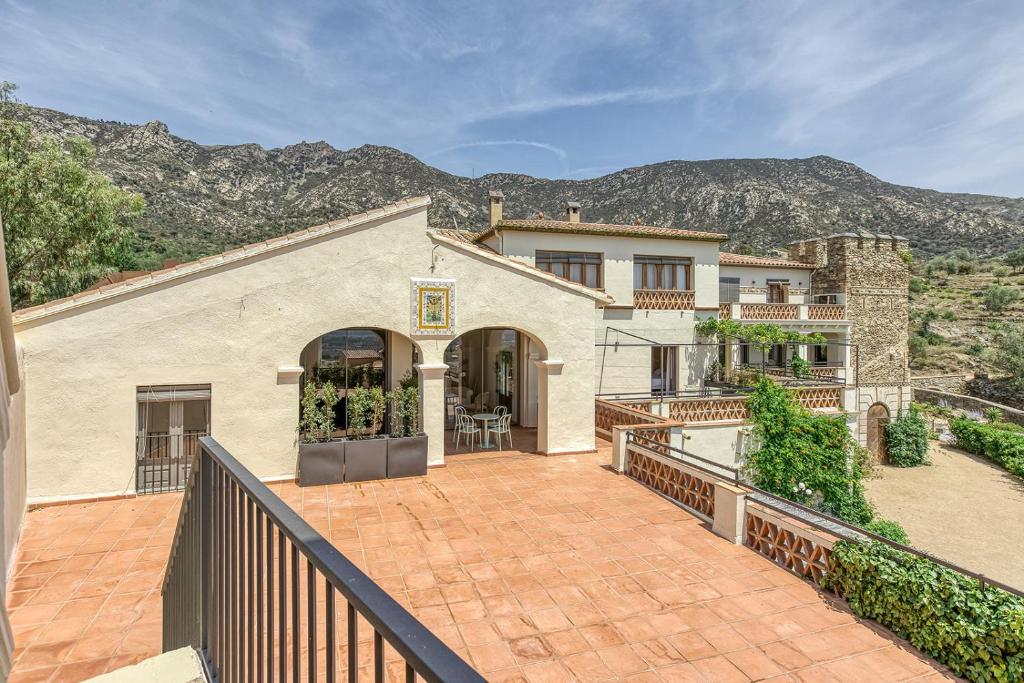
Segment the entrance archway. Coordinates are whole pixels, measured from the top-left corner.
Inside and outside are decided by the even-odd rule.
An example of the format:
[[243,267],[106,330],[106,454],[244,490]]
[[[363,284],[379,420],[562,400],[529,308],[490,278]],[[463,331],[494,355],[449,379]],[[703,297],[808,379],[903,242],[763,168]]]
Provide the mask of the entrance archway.
[[[505,327],[487,327],[464,332],[450,342],[444,352],[444,363],[447,367],[444,379],[444,407],[445,429],[455,430],[455,411],[457,406],[463,406],[469,414],[490,414],[497,411],[504,411],[511,415],[511,422],[523,436],[514,444],[517,450],[536,450],[538,442],[537,428],[547,428],[540,418],[542,385],[536,362],[546,358],[544,346],[533,336],[517,329]],[[450,454],[456,452],[451,443],[446,442],[446,451]]]
[[888,406],[879,402],[871,405],[868,409],[866,417],[867,423],[867,449],[875,456],[880,463],[888,463],[885,439],[885,425],[889,422],[890,414]]

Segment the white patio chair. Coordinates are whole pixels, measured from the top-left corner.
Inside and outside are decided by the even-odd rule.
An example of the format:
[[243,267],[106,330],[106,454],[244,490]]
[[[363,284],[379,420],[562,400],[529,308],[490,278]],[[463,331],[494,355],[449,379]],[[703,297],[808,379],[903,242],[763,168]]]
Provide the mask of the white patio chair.
[[501,434],[507,435],[508,445],[513,448],[511,436],[511,415],[506,413],[500,417],[495,422],[495,426],[488,429],[489,434],[494,434],[497,439],[498,450],[501,451]]
[[453,443],[458,444],[458,437],[460,433],[462,423],[459,416],[468,416],[468,413],[466,409],[463,405],[456,405],[454,409],[454,424],[455,428],[453,434]]
[[482,433],[482,429],[476,425],[474,420],[467,413],[456,417],[460,424],[456,437],[456,448],[458,448],[460,438],[465,435],[469,443],[470,451],[472,452],[475,439],[478,434]]
[[494,412],[499,418],[503,416],[508,413],[508,409],[504,406],[500,405],[495,408]]

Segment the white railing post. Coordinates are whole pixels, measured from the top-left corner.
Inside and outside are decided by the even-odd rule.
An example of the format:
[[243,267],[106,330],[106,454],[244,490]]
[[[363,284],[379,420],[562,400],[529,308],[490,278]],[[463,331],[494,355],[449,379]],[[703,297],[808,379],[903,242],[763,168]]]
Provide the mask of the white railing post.
[[714,485],[714,514],[712,524],[712,531],[734,544],[742,544],[745,532],[745,518],[746,492],[742,489],[724,482],[716,481]]
[[627,436],[631,431],[627,428],[616,426],[612,428],[612,468],[619,473],[624,473],[628,464],[628,459]]

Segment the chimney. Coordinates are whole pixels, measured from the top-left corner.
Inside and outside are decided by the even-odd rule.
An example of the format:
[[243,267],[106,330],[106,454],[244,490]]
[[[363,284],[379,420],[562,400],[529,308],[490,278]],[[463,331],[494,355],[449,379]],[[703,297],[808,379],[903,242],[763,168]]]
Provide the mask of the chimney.
[[488,192],[489,198],[489,224],[491,228],[494,228],[498,222],[502,220],[503,193],[499,190],[492,190]]
[[580,223],[580,204],[577,202],[571,201],[566,203],[566,220],[571,223]]

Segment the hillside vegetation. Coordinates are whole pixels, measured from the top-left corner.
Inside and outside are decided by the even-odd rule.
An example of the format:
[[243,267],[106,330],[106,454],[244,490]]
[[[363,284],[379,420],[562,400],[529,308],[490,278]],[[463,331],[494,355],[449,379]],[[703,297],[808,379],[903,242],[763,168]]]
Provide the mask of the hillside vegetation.
[[1007,263],[1007,258],[978,259],[963,249],[925,263],[915,263],[911,284],[910,304],[911,336],[911,367],[913,374],[966,373],[981,371],[1001,375],[1007,371],[996,362],[1001,339],[1024,323],[1024,269],[1016,270]]
[[800,159],[730,159],[699,161],[672,161],[631,168],[589,180],[549,180],[514,174],[491,174],[474,179],[448,174],[394,148],[369,145],[341,151],[324,142],[304,142],[269,151],[256,144],[204,145],[172,135],[165,124],[155,121],[142,125],[94,120],[46,109],[30,108],[26,114],[38,132],[65,139],[81,135],[96,145],[96,167],[119,186],[144,195],[146,207],[136,248],[140,267],[157,266],[164,258],[190,259],[379,206],[411,195],[428,194],[434,199],[428,215],[432,226],[478,229],[485,221],[487,190],[502,189],[506,198],[505,216],[559,215],[567,199],[582,203],[583,220],[628,223],[635,221],[731,234],[729,249],[759,253],[777,249],[794,240],[840,232],[863,231],[907,236],[918,256],[933,256],[960,245],[986,256],[1024,244],[1024,199],[944,193],[887,183],[848,162],[822,156]]

